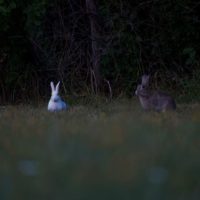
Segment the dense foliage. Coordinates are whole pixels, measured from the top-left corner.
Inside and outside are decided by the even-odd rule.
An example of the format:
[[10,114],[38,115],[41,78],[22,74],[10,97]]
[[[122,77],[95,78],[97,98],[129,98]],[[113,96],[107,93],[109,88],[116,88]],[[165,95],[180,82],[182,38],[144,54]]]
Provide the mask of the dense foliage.
[[161,1],[157,0],[137,0],[132,2],[127,0],[98,0],[94,6],[94,0],[57,0],[53,1],[47,0],[35,0],[29,1],[17,0],[0,0],[0,102],[14,102],[40,99],[49,95],[49,80],[62,80],[65,94],[72,94],[76,96],[83,96],[101,92],[111,95],[131,94],[137,83],[139,76],[143,73],[150,73],[155,84],[173,91],[178,91],[177,96],[195,98],[200,98],[198,83],[200,83],[198,76],[199,74],[200,30],[199,3],[191,0],[178,0],[174,1],[166,0]]

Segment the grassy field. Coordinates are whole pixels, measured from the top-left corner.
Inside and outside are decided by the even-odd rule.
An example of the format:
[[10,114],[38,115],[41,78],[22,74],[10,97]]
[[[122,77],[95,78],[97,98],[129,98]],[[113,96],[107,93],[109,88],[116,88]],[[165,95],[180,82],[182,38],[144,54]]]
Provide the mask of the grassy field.
[[0,200],[108,200],[134,200],[199,200],[200,196],[200,105],[196,104],[189,105],[178,105],[177,111],[173,113],[144,113],[136,100],[117,100],[113,102],[107,103],[80,104],[72,106],[69,111],[60,113],[47,113],[46,107],[14,106],[0,107]]

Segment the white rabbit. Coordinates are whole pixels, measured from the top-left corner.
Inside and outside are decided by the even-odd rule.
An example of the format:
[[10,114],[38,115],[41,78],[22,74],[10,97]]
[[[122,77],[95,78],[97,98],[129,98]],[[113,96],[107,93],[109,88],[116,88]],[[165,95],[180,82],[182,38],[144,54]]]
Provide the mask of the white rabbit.
[[68,106],[64,101],[62,101],[59,95],[59,89],[60,81],[59,81],[56,86],[57,87],[55,87],[53,82],[50,83],[51,89],[51,97],[48,104],[48,111],[52,112],[57,111],[65,110],[69,107]]

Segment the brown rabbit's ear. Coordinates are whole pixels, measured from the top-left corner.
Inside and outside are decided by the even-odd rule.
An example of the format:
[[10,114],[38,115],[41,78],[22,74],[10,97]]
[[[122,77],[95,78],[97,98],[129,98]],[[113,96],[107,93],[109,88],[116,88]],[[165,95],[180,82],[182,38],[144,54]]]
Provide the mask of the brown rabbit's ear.
[[142,78],[142,85],[145,86],[149,85],[149,83],[150,75],[143,75]]

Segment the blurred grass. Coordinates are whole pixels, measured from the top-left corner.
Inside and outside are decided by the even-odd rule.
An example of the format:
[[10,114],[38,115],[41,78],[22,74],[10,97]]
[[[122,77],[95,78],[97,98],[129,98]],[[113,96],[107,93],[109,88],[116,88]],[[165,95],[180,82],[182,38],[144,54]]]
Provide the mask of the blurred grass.
[[129,199],[155,200],[160,199],[181,199],[199,199],[200,193],[200,104],[179,105],[176,113],[147,113],[143,112],[137,102],[128,100],[117,100],[105,103],[99,102],[91,104],[73,105],[69,111],[60,113],[48,113],[45,106],[34,107],[28,106],[14,106],[0,107],[0,200],[60,200],[68,199],[72,200]]

